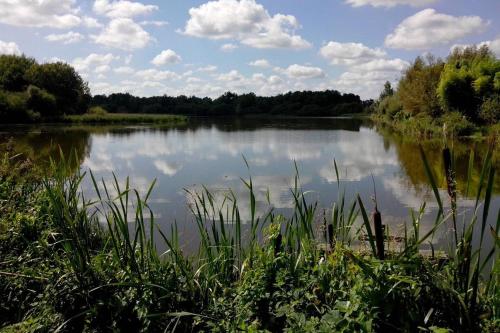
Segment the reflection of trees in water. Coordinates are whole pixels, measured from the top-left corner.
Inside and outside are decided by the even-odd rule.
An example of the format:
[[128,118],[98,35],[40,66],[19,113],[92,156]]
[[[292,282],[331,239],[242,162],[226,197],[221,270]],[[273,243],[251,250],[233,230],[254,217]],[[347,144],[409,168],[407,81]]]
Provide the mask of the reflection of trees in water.
[[34,164],[42,169],[48,167],[51,159],[57,162],[60,160],[61,152],[67,157],[72,156],[73,160],[69,161],[72,168],[77,168],[90,153],[91,145],[91,133],[85,130],[73,129],[61,127],[48,129],[46,128],[27,128],[6,132],[0,132],[0,151],[7,149],[11,149],[11,154],[18,155],[18,159],[28,159]]
[[[47,126],[10,128],[6,131],[0,130],[0,142],[5,144],[12,136],[15,154],[22,153],[24,157],[28,157],[37,165],[41,166],[48,165],[49,158],[59,160],[59,146],[66,157],[73,150],[77,152],[77,160],[80,164],[90,153],[92,135],[128,136],[142,132],[158,132],[166,134],[170,131],[193,131],[214,128],[221,132],[252,131],[264,128],[274,129],[303,130],[332,130],[359,131],[361,127],[368,127],[372,126],[371,122],[358,118],[277,118],[273,117],[263,118],[242,117],[238,118],[194,118],[186,125],[180,127],[146,126]],[[393,145],[400,164],[406,175],[409,182],[420,192],[427,187],[428,181],[419,152],[419,142],[411,141],[404,137],[389,131],[378,129],[379,134],[383,136],[384,148],[387,152]],[[475,161],[470,188],[473,194],[478,184],[483,160],[487,150],[487,143],[455,142],[449,144],[453,149],[456,161],[455,166],[457,178],[457,188],[463,194],[466,188],[467,170],[470,151],[475,146]],[[442,144],[439,140],[423,143],[430,165],[440,187],[445,189],[445,178],[442,157]],[[494,193],[500,193],[500,178],[497,177],[494,186]],[[494,158],[495,167],[500,167],[500,158]]]
[[12,149],[15,154],[21,154],[19,158],[28,158],[39,167],[47,167],[51,158],[57,162],[60,157],[59,148],[66,157],[73,151],[77,153],[77,163],[82,163],[85,158],[90,155],[91,135],[108,135],[120,137],[126,137],[139,132],[157,132],[166,133],[170,131],[195,131],[201,129],[215,128],[221,132],[252,131],[264,128],[314,130],[322,129],[335,130],[358,131],[363,123],[363,119],[323,118],[306,118],[276,118],[272,117],[262,118],[242,117],[238,118],[234,117],[226,118],[194,118],[186,125],[173,128],[169,126],[50,126],[40,126],[36,127],[22,126],[5,130],[0,129],[0,149],[5,149],[5,145],[11,140]]
[[[378,131],[384,138],[384,145],[385,149],[389,149],[390,145],[394,146],[399,162],[406,175],[417,191],[420,191],[429,184],[419,151],[419,145],[422,144],[430,166],[440,188],[446,189],[446,182],[445,173],[442,155],[443,144],[440,140],[422,142],[414,141],[410,141],[406,138],[396,133],[392,133],[388,131]],[[454,141],[447,143],[453,152],[455,161],[454,168],[456,174],[457,188],[460,193],[464,195],[467,185],[467,171],[471,151],[474,150],[474,168],[472,172],[470,185],[469,196],[475,195],[479,184],[480,174],[488,148],[488,144],[483,142],[461,141]],[[494,184],[494,193],[500,193],[500,178],[497,177]],[[500,165],[500,159],[494,158],[494,166],[497,170]]]
[[252,131],[264,128],[276,129],[299,130],[342,130],[359,132],[360,128],[366,121],[361,118],[344,118],[340,117],[334,118],[306,118],[262,117],[222,117],[207,119],[202,118],[196,119],[191,119],[187,129],[194,130],[201,128],[208,128],[215,127],[217,130],[225,132],[240,131]]
[[127,136],[141,131],[154,132],[161,132],[165,133],[171,131],[195,131],[201,129],[207,129],[214,128],[222,132],[253,131],[264,128],[275,129],[298,130],[341,130],[359,132],[361,126],[367,125],[368,119],[358,118],[294,118],[272,117],[215,117],[211,118],[195,117],[190,119],[188,123],[176,127],[156,125],[144,127],[138,126],[119,126],[87,127],[88,130],[96,134],[100,132],[120,136]]

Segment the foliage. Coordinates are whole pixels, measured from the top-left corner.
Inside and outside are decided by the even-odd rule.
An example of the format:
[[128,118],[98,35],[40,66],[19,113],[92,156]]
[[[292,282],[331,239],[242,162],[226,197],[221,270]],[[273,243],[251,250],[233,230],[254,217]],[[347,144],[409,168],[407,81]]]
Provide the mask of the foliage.
[[[147,203],[155,182],[143,195],[130,187],[128,178],[123,185],[115,176],[111,185],[74,170],[69,163],[75,156],[54,163],[50,175],[27,181],[7,171],[14,169],[12,156],[5,154],[0,164],[0,324],[5,331],[72,332],[103,331],[138,331],[161,332],[187,331],[310,332],[445,332],[498,331],[497,283],[498,227],[487,223],[495,172],[489,151],[486,156],[476,195],[475,207],[484,206],[482,211],[475,209],[470,221],[452,241],[454,245],[445,260],[419,255],[419,247],[428,241],[456,215],[457,209],[446,212],[426,156],[422,152],[422,160],[439,208],[434,226],[429,230],[421,230],[419,221],[425,213],[425,204],[410,216],[411,221],[400,248],[387,252],[387,260],[378,260],[366,245],[359,249],[350,245],[374,234],[361,199],[349,201],[338,179],[339,196],[331,211],[325,212],[323,224],[329,232],[315,232],[318,205],[309,202],[307,193],[302,192],[298,174],[291,190],[295,208],[290,217],[281,216],[272,209],[258,216],[252,177],[243,180],[248,190],[250,218],[246,221],[241,220],[240,205],[230,191],[221,206],[207,189],[190,193],[195,227],[199,229],[200,242],[198,254],[191,257],[183,255],[175,223],[168,232],[158,227]],[[95,199],[89,200],[80,192],[80,183],[88,176],[94,185]],[[158,233],[168,249],[165,253],[159,253],[154,233]],[[472,238],[480,241],[483,253],[473,246]],[[492,249],[487,249],[486,237],[494,237]],[[449,173],[448,182],[453,183],[453,173]]]
[[38,113],[43,117],[48,118],[58,116],[61,109],[58,108],[56,104],[56,100],[54,96],[46,91],[35,86],[30,85],[27,90],[28,97],[27,102],[27,107],[34,112]]
[[445,114],[439,119],[442,125],[445,126],[446,131],[452,136],[464,136],[472,134],[476,127],[468,120],[465,116],[458,112],[450,112]]
[[90,92],[87,85],[73,67],[65,63],[59,62],[55,63],[47,63],[36,66],[32,66],[26,75],[29,81],[33,84],[43,89],[52,94],[56,97],[57,107],[61,113],[68,114],[81,114],[86,112],[88,108],[88,104],[90,100]]
[[485,98],[489,98],[491,95],[500,93],[500,89],[496,86],[496,79],[500,72],[500,62],[486,46],[477,49],[476,47],[469,47],[462,50],[456,48],[450,56],[444,68],[438,89],[438,93],[442,106],[446,110],[456,110],[467,116],[470,120],[477,121],[479,117],[479,109]]
[[496,124],[500,122],[500,94],[496,94],[486,99],[481,106],[481,109],[479,115],[480,119],[486,123],[491,125]]
[[88,109],[87,114],[98,115],[106,115],[107,113],[107,112],[104,108],[97,106],[95,106]]
[[129,124],[147,123],[177,125],[185,124],[187,119],[183,116],[166,114],[115,114],[102,112],[103,109],[99,107],[94,107],[92,112],[81,115],[73,115],[62,117],[62,122],[73,123],[102,124],[124,124],[131,123]]
[[396,115],[402,111],[402,107],[401,102],[398,96],[392,95],[388,95],[379,101],[376,107],[376,111],[377,113],[386,117],[389,119],[392,119],[396,117]]
[[30,113],[27,104],[28,97],[26,92],[9,92],[0,90],[0,120],[2,123],[17,122],[29,122],[37,117],[35,115]]
[[76,71],[69,65],[61,62],[55,63],[38,64],[34,59],[23,56],[7,55],[0,55],[0,123],[25,122],[35,122],[45,120],[54,120],[64,114],[81,114],[87,111],[90,100],[90,93],[87,85]]
[[426,136],[443,135],[441,129],[444,123],[449,131],[458,136],[472,135],[479,126],[492,126],[498,122],[500,109],[500,62],[486,46],[479,47],[473,46],[464,48],[455,48],[445,62],[428,54],[425,60],[421,57],[417,57],[413,63],[404,73],[399,82],[397,90],[392,96],[387,83],[373,111],[375,114],[374,119],[384,122],[403,132],[419,136]]
[[36,62],[33,58],[29,58],[25,56],[5,55],[0,55],[0,90],[15,91],[24,91],[29,84],[26,74],[32,66],[35,66]]
[[388,81],[384,84],[384,88],[379,97],[379,100],[382,100],[387,97],[390,96],[394,95],[394,91],[390,82]]
[[216,99],[181,96],[176,97],[166,96],[157,96],[146,98],[142,98],[120,93],[107,96],[101,95],[93,96],[92,105],[103,107],[111,113],[169,113],[187,115],[209,116],[230,115],[261,114],[268,114],[288,116],[334,116],[349,113],[361,113],[365,107],[359,96],[351,94],[343,94],[334,90],[327,90],[322,92],[308,91],[291,92],[271,97],[256,96],[252,93],[238,95],[231,92],[227,92]]
[[444,64],[440,59],[436,59],[429,55],[425,61],[422,57],[417,57],[413,64],[407,69],[399,83],[397,93],[404,110],[411,115],[424,114],[434,117],[438,117],[442,112],[436,92],[440,79],[441,74]]

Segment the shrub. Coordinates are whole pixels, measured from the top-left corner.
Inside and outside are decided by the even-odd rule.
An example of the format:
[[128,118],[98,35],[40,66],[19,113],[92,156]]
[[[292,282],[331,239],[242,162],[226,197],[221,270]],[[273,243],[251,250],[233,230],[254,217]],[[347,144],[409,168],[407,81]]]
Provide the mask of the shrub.
[[487,99],[482,103],[479,116],[481,120],[488,124],[495,124],[500,121],[500,95],[497,94]]
[[39,87],[56,96],[57,106],[61,113],[68,114],[82,114],[87,111],[90,100],[90,93],[87,85],[73,67],[61,62],[56,63],[48,63],[31,67],[26,76],[30,83]]
[[0,90],[0,122],[5,123],[32,121],[37,118],[35,114],[27,111],[27,94],[23,92],[6,92]]
[[446,125],[446,129],[447,133],[453,136],[457,135],[458,136],[470,135],[475,129],[474,124],[469,121],[465,116],[458,112],[449,112],[442,116],[440,120],[440,124]]
[[381,100],[376,108],[378,113],[386,115],[391,118],[392,118],[398,113],[402,110],[402,105],[397,95],[390,95]]
[[108,113],[103,107],[97,106],[93,106],[95,107],[91,107],[87,112],[88,114],[97,115],[106,115]]
[[61,115],[56,105],[56,98],[51,94],[46,91],[35,86],[32,85],[28,87],[27,92],[28,97],[27,100],[27,104],[28,108],[34,112],[39,113],[43,117],[52,117]]

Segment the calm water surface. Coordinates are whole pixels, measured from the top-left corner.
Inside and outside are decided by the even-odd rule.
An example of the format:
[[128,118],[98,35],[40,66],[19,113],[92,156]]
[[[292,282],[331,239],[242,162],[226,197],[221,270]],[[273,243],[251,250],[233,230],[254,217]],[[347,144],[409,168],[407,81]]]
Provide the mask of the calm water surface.
[[[194,240],[196,229],[189,210],[190,197],[187,192],[201,189],[204,185],[215,194],[216,201],[221,202],[230,188],[241,201],[240,209],[243,219],[249,219],[248,191],[240,178],[247,179],[251,175],[257,194],[257,210],[263,214],[271,207],[286,214],[294,204],[290,189],[294,186],[295,160],[300,174],[300,183],[311,201],[318,201],[322,209],[328,209],[337,197],[337,186],[333,160],[337,161],[342,186],[350,199],[359,192],[369,208],[373,207],[370,199],[375,185],[378,203],[384,222],[395,232],[401,232],[403,223],[409,222],[409,209],[418,210],[423,201],[428,202],[423,229],[428,229],[432,224],[436,208],[420,159],[417,142],[408,142],[396,135],[378,130],[364,120],[343,118],[305,119],[245,119],[196,120],[186,128],[166,129],[151,127],[76,127],[49,126],[33,128],[27,127],[0,128],[0,139],[5,142],[12,137],[16,149],[41,164],[57,153],[57,144],[67,153],[72,149],[78,149],[82,170],[92,169],[96,177],[111,181],[113,171],[123,185],[128,175],[132,186],[144,194],[153,180],[158,180],[149,202],[159,224],[166,228],[175,220],[186,244]],[[442,143],[425,143],[425,149],[446,201],[441,154]],[[458,187],[463,193],[465,186],[465,169],[472,143],[454,142],[453,146],[457,161]],[[494,226],[500,205],[500,183],[497,178],[494,189],[495,194],[490,215],[490,223]],[[473,176],[476,182],[479,177],[480,166],[486,147],[478,145]],[[89,180],[82,185],[88,196],[94,195]],[[462,206],[470,208],[473,203],[471,199],[461,198]],[[243,157],[249,162],[249,171]]]

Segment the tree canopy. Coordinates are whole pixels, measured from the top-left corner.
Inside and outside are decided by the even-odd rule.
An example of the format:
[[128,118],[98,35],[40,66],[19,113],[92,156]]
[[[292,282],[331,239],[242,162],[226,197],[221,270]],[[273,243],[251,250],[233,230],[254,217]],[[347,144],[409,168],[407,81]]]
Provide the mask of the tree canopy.
[[391,121],[414,118],[435,120],[454,119],[453,123],[459,121],[482,125],[499,123],[500,117],[500,62],[487,46],[478,47],[472,46],[464,48],[455,48],[445,61],[429,55],[425,58],[417,57],[410,67],[404,72],[393,95],[389,94],[389,87],[385,86],[374,110]]
[[0,55],[0,123],[19,122],[29,122],[56,118],[64,114],[81,114],[87,112],[91,96],[87,85],[73,67],[63,62],[39,64],[33,59],[25,56],[7,55]]
[[108,96],[100,95],[94,96],[91,103],[94,106],[100,106],[112,113],[168,113],[203,116],[261,114],[296,116],[332,116],[349,113],[358,113],[364,110],[365,104],[356,94],[343,94],[334,90],[319,91],[305,91],[291,92],[270,97],[257,96],[253,93],[237,95],[231,92],[227,92],[216,99],[181,96],[174,97],[170,96],[138,97],[125,93],[112,94]]

